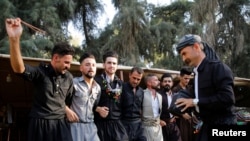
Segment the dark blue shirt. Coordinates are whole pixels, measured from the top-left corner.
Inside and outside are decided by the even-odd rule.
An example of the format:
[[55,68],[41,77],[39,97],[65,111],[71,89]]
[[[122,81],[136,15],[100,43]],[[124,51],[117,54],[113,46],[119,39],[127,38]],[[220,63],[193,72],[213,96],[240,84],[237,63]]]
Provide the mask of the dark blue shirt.
[[142,105],[144,94],[144,92],[142,88],[138,87],[136,87],[136,91],[134,95],[133,88],[128,82],[127,82],[123,84],[123,89],[121,98],[122,108],[122,120],[132,120],[130,121],[141,119],[142,111]]

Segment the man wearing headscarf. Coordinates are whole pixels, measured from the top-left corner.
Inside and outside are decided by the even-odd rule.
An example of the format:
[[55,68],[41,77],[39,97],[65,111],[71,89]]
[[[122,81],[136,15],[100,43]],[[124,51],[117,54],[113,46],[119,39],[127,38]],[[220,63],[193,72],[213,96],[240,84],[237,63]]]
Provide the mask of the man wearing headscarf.
[[195,73],[194,82],[194,86],[195,98],[179,98],[176,102],[177,107],[185,107],[181,110],[184,111],[190,107],[194,107],[199,114],[203,122],[203,125],[197,137],[196,141],[208,141],[210,136],[210,129],[214,127],[219,127],[231,125],[235,125],[237,121],[236,116],[233,109],[234,109],[235,100],[233,88],[234,83],[233,79],[233,75],[231,69],[226,65],[220,62],[219,58],[213,50],[212,48],[202,41],[200,36],[191,34],[188,34],[181,38],[176,48],[177,51],[180,55],[185,63],[186,64],[194,68],[194,75]]

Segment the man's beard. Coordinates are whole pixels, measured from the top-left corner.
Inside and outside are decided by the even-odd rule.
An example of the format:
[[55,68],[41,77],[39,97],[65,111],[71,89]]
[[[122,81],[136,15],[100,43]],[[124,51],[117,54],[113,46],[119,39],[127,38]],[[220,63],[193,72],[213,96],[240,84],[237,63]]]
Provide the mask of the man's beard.
[[171,87],[168,85],[164,87],[164,90],[168,92],[169,91],[171,90]]
[[156,90],[160,90],[160,86],[158,85],[156,86],[151,87]]
[[88,73],[84,75],[88,78],[92,78],[96,75],[91,75]]

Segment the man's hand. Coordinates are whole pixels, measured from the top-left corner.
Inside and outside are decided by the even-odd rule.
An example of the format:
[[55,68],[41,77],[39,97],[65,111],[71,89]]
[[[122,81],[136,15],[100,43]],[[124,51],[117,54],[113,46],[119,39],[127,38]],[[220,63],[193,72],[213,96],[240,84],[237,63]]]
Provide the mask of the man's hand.
[[187,108],[196,106],[193,104],[193,99],[188,98],[190,99],[184,98],[180,98],[178,99],[177,99],[175,103],[177,107],[181,107],[184,106],[181,110],[181,112],[184,112]]
[[96,112],[98,112],[102,118],[106,118],[108,116],[109,112],[109,108],[104,106],[102,107],[97,106],[99,107],[96,108]]
[[162,127],[167,125],[165,121],[161,120],[160,119],[160,124]]
[[182,113],[182,117],[187,120],[190,120],[191,118],[191,117],[188,113],[184,113],[183,115]]
[[6,29],[7,33],[10,38],[12,37],[16,37],[20,38],[21,35],[23,30],[21,23],[21,19],[19,18],[14,18],[16,19],[10,18],[9,18],[5,20]]
[[65,110],[66,112],[66,116],[69,122],[79,122],[79,119],[76,113],[69,108],[68,107],[67,105]]

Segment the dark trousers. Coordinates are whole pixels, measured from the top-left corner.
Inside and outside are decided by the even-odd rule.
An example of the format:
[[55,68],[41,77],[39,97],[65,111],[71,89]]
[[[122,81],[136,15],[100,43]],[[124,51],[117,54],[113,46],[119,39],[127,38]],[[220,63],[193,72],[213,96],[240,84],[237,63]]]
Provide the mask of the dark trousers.
[[126,130],[129,137],[129,141],[147,141],[146,137],[143,134],[144,127],[143,126],[141,122],[142,121],[136,122],[126,121],[122,121],[123,124]]
[[98,135],[100,139],[100,141],[128,141],[128,136],[126,132],[126,130],[120,120],[101,120],[99,121],[95,121],[95,123],[97,127],[98,131]]
[[57,119],[53,120],[49,119],[43,119],[31,118],[29,122],[28,131],[28,141],[73,141],[72,138],[71,134],[70,127],[69,123],[64,119]]
[[190,119],[188,120],[181,117],[182,118],[178,118],[177,121],[176,121],[181,133],[182,141],[194,141],[195,136],[194,133],[194,129],[192,121],[192,119]]
[[182,141],[180,132],[179,128],[175,122],[171,123],[167,123],[167,125],[162,127],[162,129],[163,137],[164,141]]

